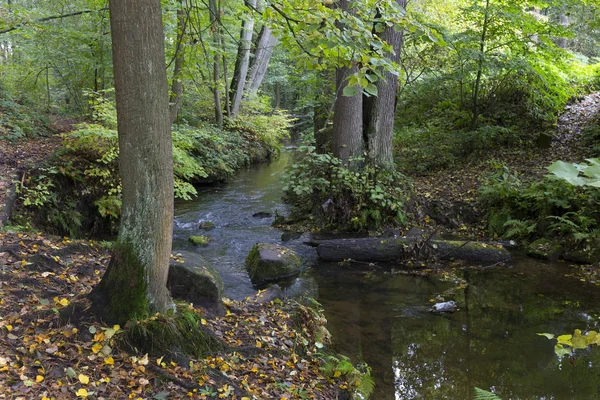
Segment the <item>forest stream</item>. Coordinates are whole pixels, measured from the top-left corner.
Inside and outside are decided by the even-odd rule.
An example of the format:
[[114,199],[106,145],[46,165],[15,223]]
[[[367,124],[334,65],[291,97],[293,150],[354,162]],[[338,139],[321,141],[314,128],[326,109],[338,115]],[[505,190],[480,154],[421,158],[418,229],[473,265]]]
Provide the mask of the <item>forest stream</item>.
[[[357,362],[365,361],[372,369],[376,384],[372,399],[472,399],[475,387],[495,392],[503,399],[600,399],[600,350],[596,348],[577,351],[573,356],[558,357],[554,352],[554,342],[537,333],[561,334],[597,327],[597,306],[600,302],[600,289],[568,276],[570,270],[567,264],[550,264],[515,255],[511,265],[461,270],[458,279],[398,274],[387,268],[319,263],[313,249],[302,244],[306,237],[283,243],[298,252],[309,267],[300,277],[280,284],[290,296],[306,294],[317,299],[324,307],[335,350]],[[226,297],[240,299],[257,293],[244,267],[245,258],[252,245],[258,242],[280,243],[282,232],[271,227],[274,216],[262,218],[253,215],[260,212],[286,213],[281,201],[281,173],[292,157],[292,152],[286,149],[278,160],[241,171],[229,184],[204,188],[195,201],[177,203],[174,233],[174,252],[185,250],[197,252],[210,261],[223,277]],[[445,297],[458,302],[459,310],[455,314],[436,315],[429,312],[434,297],[450,290],[453,294]],[[213,239],[206,247],[195,247],[186,240],[190,235],[207,234]],[[211,221],[216,227],[207,233],[199,229],[200,221]]]

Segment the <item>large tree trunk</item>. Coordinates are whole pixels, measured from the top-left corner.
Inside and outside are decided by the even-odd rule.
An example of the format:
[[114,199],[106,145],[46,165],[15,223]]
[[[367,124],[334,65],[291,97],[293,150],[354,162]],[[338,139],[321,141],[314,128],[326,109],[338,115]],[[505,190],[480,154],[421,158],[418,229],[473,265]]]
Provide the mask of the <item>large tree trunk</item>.
[[[360,90],[355,96],[344,96],[343,91],[348,82],[347,78],[358,71],[358,67],[354,64],[351,68],[341,67],[336,70],[336,98],[334,108],[333,128],[332,139],[332,154],[340,159],[352,169],[358,168],[357,162],[349,163],[350,158],[361,156],[364,147],[363,142],[363,98]],[[351,0],[340,0],[338,6],[343,10],[347,10]],[[338,28],[344,29],[342,25]]]
[[[398,85],[398,77],[387,71],[384,75],[384,79],[380,79],[376,84],[378,91],[378,95],[364,100],[366,103],[366,111],[364,117],[366,124],[367,156],[370,161],[379,166],[390,170],[394,169],[393,148],[393,138],[394,118]],[[395,27],[387,27],[382,34],[381,38],[393,47],[393,54],[385,54],[393,62],[399,62],[403,43],[403,31],[397,31]],[[397,4],[402,8],[406,8],[406,0],[396,0]]]
[[172,146],[169,118],[168,87],[165,64],[164,43],[160,0],[110,0],[111,26],[120,154],[119,162],[122,185],[122,206],[120,227],[117,243],[112,259],[101,281],[91,295],[92,299],[105,299],[103,317],[108,321],[121,323],[134,318],[141,318],[156,312],[164,312],[175,307],[166,286],[172,239],[173,207],[173,179]]
[[215,51],[213,63],[213,94],[215,106],[215,119],[217,124],[221,129],[223,126],[223,113],[221,103],[221,97],[219,88],[220,64],[220,55],[217,50],[221,43],[220,34],[221,24],[219,12],[216,0],[209,0],[209,6],[210,20],[213,31],[213,43],[215,47]]
[[257,92],[266,74],[272,53],[274,48],[277,44],[278,40],[267,26],[263,25],[256,41],[254,56],[250,65],[247,82],[246,84],[248,93],[252,94]]
[[[254,24],[254,16],[251,15],[243,22],[241,31],[233,78],[232,79],[230,93],[231,112],[230,117],[235,118],[238,116],[246,82],[250,58],[250,54]],[[246,0],[246,5],[251,9],[256,8],[256,0]]]
[[184,62],[184,52],[186,24],[187,20],[186,16],[186,12],[184,8],[183,0],[180,0],[179,8],[177,11],[178,31],[178,35],[175,52],[175,62],[173,71],[173,75],[170,98],[170,123],[172,124],[176,121],[181,105],[181,100],[183,92],[183,82],[181,78]]

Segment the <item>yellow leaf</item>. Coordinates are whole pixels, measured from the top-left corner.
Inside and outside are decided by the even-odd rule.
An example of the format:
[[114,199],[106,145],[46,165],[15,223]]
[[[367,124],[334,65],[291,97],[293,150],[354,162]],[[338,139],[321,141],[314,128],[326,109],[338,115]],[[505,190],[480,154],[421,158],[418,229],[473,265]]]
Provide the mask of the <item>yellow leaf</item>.
[[86,389],[82,388],[76,392],[77,397],[79,397],[86,398],[88,395],[88,393]]
[[562,335],[558,336],[557,341],[561,344],[565,344],[571,346],[572,342],[571,343],[572,335],[568,334],[564,335]]
[[69,305],[69,301],[67,299],[63,298],[61,299],[60,299],[58,303],[63,306],[65,306]]
[[115,331],[119,331],[120,329],[120,325],[116,324],[117,325],[114,325],[112,329]]
[[36,382],[39,383],[43,381],[44,379],[44,377],[40,375],[37,375],[36,378]]
[[114,365],[114,360],[112,356],[108,357],[104,359],[104,364],[109,365]]
[[5,326],[8,331],[12,331],[13,328],[12,325],[8,324],[9,325],[5,325]]
[[340,376],[341,376],[341,372],[337,370],[334,372],[334,378],[336,378]]
[[79,374],[78,378],[81,383],[84,384],[88,384],[89,382],[89,377],[83,374]]
[[103,347],[103,345],[99,343],[97,343],[93,345],[92,348],[93,353],[98,353]]
[[201,324],[203,325],[207,325],[207,321],[205,319],[201,319]]

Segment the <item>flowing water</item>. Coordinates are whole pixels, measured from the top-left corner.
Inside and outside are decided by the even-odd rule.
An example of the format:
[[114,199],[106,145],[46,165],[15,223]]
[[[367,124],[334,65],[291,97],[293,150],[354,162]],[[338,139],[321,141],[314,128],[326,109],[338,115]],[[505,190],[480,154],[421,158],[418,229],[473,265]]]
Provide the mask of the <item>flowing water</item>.
[[[290,294],[307,293],[317,298],[324,307],[336,351],[371,365],[377,386],[371,399],[472,399],[474,387],[492,390],[504,399],[538,399],[551,400],[600,399],[600,349],[578,350],[573,357],[558,358],[554,353],[554,342],[536,334],[543,332],[558,334],[571,332],[575,329],[596,329],[600,299],[600,288],[565,276],[569,271],[567,264],[549,264],[518,257],[508,266],[463,271],[461,277],[470,285],[455,291],[453,297],[461,309],[454,314],[433,315],[428,310],[434,297],[458,285],[452,282],[430,277],[416,277],[390,273],[389,269],[348,267],[318,262],[314,250],[302,244],[304,237],[284,244],[298,251],[311,267],[300,277],[282,284]],[[273,218],[252,217],[256,212],[286,213],[281,201],[280,175],[292,156],[290,152],[283,152],[282,157],[272,163],[256,166],[241,172],[227,185],[204,188],[195,201],[180,203],[176,206],[174,249],[195,251],[210,261],[223,277],[226,297],[240,299],[257,293],[244,268],[244,259],[255,242],[280,242],[281,232],[270,227]],[[200,248],[187,243],[187,237],[205,233],[214,239],[208,246]],[[208,233],[198,229],[201,221],[212,221],[216,227]]]

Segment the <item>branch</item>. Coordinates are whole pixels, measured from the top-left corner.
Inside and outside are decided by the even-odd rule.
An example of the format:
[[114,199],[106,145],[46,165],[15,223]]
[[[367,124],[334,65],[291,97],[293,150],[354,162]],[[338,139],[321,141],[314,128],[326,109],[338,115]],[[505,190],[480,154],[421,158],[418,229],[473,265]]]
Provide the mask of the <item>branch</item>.
[[0,30],[0,34],[7,33],[21,28],[28,25],[32,22],[37,23],[46,22],[52,20],[81,15],[85,14],[106,11],[110,8],[106,7],[98,10],[84,10],[65,14],[46,17],[32,21],[26,21],[13,26],[4,30]]
[[274,4],[271,2],[270,7],[272,8],[281,16],[285,19],[287,25],[295,41],[302,51],[309,56],[314,57],[318,57],[313,54],[305,48],[298,38],[291,24],[292,21],[297,24],[301,21],[294,19],[289,16]]

